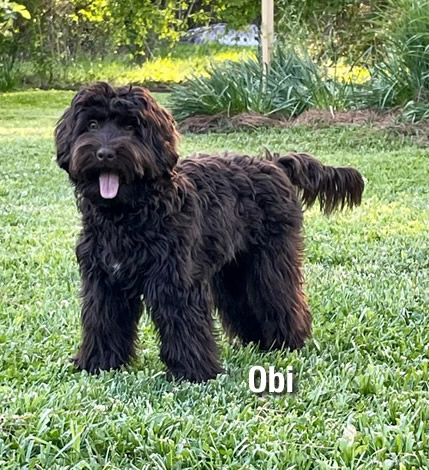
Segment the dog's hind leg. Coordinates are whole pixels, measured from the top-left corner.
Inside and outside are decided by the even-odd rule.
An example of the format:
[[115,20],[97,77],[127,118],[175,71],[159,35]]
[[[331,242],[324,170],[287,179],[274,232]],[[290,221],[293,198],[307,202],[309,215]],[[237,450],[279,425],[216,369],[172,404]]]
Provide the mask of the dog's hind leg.
[[145,299],[159,333],[161,344],[161,358],[168,368],[170,375],[177,379],[184,379],[194,382],[201,382],[217,377],[215,376],[223,371],[219,364],[219,354],[213,331],[213,320],[211,314],[211,301],[208,287],[201,284],[197,284],[189,287],[174,288],[170,283],[168,287],[168,292],[164,289],[158,289],[156,298],[151,295],[145,295]]
[[285,347],[292,350],[301,348],[304,344],[305,340],[311,333],[311,315],[302,288],[301,262],[302,252],[302,238],[300,232],[270,239],[267,244],[241,256],[237,263],[229,265],[216,275],[213,287],[215,302],[219,310],[223,325],[230,336],[237,336],[246,344],[250,342],[258,343],[262,350]]
[[301,269],[303,242],[301,234],[298,230],[269,240],[267,244],[254,253],[251,261],[252,265],[247,277],[247,290],[249,297],[248,301],[252,307],[253,313],[262,324],[262,340],[260,344],[261,349],[280,348],[284,346],[292,350],[301,348],[304,344],[305,340],[311,333],[311,316],[302,287],[302,274]]
[[258,342],[262,340],[262,328],[261,324],[254,314],[248,300],[247,285],[247,271],[250,267],[246,261],[245,257],[243,256],[238,259],[223,267],[221,271],[216,274],[213,280],[213,294],[215,304],[220,316],[221,321],[225,331],[231,339],[238,337],[244,346],[252,342]]

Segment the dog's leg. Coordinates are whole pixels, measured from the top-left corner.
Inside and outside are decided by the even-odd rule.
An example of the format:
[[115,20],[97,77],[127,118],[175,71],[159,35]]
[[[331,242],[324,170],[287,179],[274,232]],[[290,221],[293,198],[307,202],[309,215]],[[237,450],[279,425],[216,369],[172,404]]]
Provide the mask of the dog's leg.
[[311,317],[302,288],[301,262],[302,254],[302,236],[298,233],[276,240],[272,238],[266,245],[249,253],[241,255],[236,261],[225,267],[215,276],[213,287],[215,302],[220,314],[223,326],[229,335],[233,337],[238,336],[245,345],[251,342],[258,343],[261,349],[288,347],[293,350],[302,347],[311,330]]
[[249,297],[249,303],[252,307],[253,314],[258,318],[262,326],[260,345],[261,349],[278,348],[285,346],[292,350],[301,348],[304,344],[305,340],[311,333],[311,316],[302,287],[302,277],[301,266],[303,242],[301,232],[295,231],[277,239],[273,239],[254,253],[250,262],[251,266],[247,274],[247,290]]
[[184,379],[194,382],[205,381],[216,377],[222,370],[219,364],[219,355],[213,332],[213,322],[211,314],[211,305],[207,288],[201,285],[197,285],[186,289],[176,289],[169,286],[169,291],[167,295],[164,291],[158,290],[158,298],[144,297],[151,311],[154,322],[159,332],[161,343],[161,358],[168,368],[170,374],[177,379]]
[[221,271],[216,274],[213,280],[213,292],[215,304],[218,310],[222,324],[226,332],[231,339],[238,337],[243,345],[253,342],[259,342],[262,338],[262,326],[260,322],[256,317],[248,300],[247,285],[246,277],[247,273],[250,268],[245,256],[241,256],[234,261],[224,267]]
[[102,277],[92,275],[91,280],[84,276],[82,290],[83,303],[82,308],[82,343],[74,360],[78,368],[90,372],[101,370],[115,369],[128,362],[135,356],[135,345],[137,337],[137,326],[141,311],[141,305],[140,298],[129,298],[120,291],[116,291],[105,284]]

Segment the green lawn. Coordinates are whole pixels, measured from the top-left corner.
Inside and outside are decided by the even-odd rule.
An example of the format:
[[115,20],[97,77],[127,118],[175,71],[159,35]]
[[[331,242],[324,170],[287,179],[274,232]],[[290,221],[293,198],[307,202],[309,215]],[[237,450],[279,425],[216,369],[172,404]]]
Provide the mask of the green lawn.
[[[77,88],[81,85],[98,80],[106,80],[119,84],[144,84],[152,86],[170,86],[184,81],[192,75],[202,76],[210,64],[216,62],[243,60],[254,56],[257,48],[236,46],[224,46],[215,44],[199,45],[194,44],[178,43],[173,50],[157,50],[153,58],[148,59],[141,65],[122,55],[115,55],[107,57],[91,59],[84,56],[79,57],[74,61],[61,65],[59,63],[54,66],[51,72],[41,76],[41,72],[34,62],[20,62],[16,67],[13,87],[18,88],[31,86],[36,87],[46,87],[47,83],[56,88]],[[0,67],[0,90],[2,85],[2,71]]]
[[[93,376],[76,372],[67,360],[79,345],[79,277],[73,249],[80,222],[67,176],[55,166],[52,134],[54,123],[72,96],[71,92],[24,92],[0,96],[0,468],[42,469],[240,469],[247,470],[302,469],[429,469],[429,349],[429,152],[408,141],[383,134],[369,128],[336,128],[309,131],[303,128],[202,136],[185,136],[182,141],[182,153],[228,149],[256,154],[267,148],[278,151],[296,150],[312,152],[329,164],[352,164],[363,172],[368,183],[362,207],[326,218],[313,209],[306,216],[306,288],[314,317],[314,337],[302,351],[262,354],[251,347],[235,349],[222,337],[222,358],[226,373],[208,384],[171,383],[166,380],[154,330],[147,318],[142,321],[139,360],[126,370]],[[250,365],[274,366],[278,371],[293,365],[299,389],[295,395],[254,395],[248,390],[247,377]]]

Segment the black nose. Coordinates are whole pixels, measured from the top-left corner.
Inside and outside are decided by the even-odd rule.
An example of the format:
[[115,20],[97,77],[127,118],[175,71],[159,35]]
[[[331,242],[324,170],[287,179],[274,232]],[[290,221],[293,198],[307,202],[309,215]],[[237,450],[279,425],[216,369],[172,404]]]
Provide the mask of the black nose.
[[114,158],[115,157],[115,153],[114,150],[107,148],[100,148],[97,152],[96,157],[97,155],[97,159],[102,160],[110,160]]

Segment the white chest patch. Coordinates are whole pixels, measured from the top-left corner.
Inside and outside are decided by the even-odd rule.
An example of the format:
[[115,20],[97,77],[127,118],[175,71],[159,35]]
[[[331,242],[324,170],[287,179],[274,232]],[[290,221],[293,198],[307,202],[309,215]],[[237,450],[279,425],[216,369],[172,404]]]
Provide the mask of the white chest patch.
[[121,263],[116,263],[118,262],[114,263],[113,263],[111,267],[112,274],[117,274],[121,267]]

